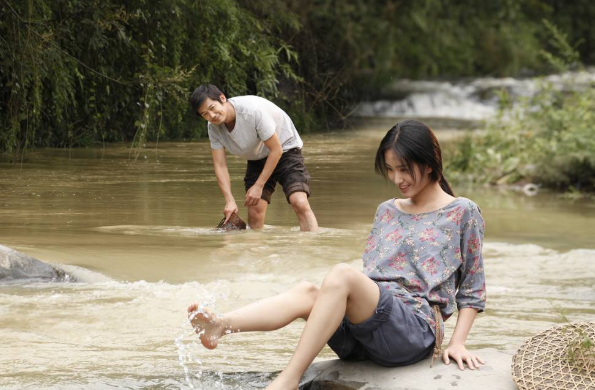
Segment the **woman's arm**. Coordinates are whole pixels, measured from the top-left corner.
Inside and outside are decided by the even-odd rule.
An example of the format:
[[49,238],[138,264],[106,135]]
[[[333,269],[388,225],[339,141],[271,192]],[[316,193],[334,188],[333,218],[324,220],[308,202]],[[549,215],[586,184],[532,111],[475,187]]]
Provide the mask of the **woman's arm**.
[[470,207],[466,208],[461,224],[461,278],[456,296],[456,301],[458,309],[458,316],[456,325],[451,339],[443,354],[443,361],[449,365],[451,357],[456,361],[460,369],[464,370],[464,361],[472,369],[480,368],[480,363],[484,364],[483,360],[467,351],[464,345],[478,312],[484,311],[486,299],[485,278],[482,251],[484,232],[484,223],[479,207],[470,201]]
[[461,370],[464,370],[464,361],[472,371],[473,370],[480,367],[480,364],[484,364],[484,361],[480,358],[470,353],[466,348],[464,344],[477,314],[477,309],[467,307],[459,310],[457,321],[453,334],[449,343],[443,354],[443,360],[445,364],[450,364],[450,356],[457,362],[458,366]]

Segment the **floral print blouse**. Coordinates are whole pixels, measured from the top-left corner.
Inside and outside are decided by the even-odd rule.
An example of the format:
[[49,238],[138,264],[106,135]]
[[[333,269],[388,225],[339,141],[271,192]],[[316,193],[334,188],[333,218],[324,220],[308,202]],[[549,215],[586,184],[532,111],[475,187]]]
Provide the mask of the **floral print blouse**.
[[478,206],[473,201],[459,196],[449,204],[437,210],[419,214],[404,213],[397,208],[393,199],[384,202],[378,207],[371,232],[368,238],[363,257],[364,273],[378,284],[380,288],[388,289],[399,298],[417,315],[429,323],[431,328],[435,330],[435,322],[430,305],[439,305],[444,320],[448,319],[454,311],[456,302],[458,309],[469,307],[474,308],[481,312],[485,309],[486,294],[482,252],[482,244],[485,226]]

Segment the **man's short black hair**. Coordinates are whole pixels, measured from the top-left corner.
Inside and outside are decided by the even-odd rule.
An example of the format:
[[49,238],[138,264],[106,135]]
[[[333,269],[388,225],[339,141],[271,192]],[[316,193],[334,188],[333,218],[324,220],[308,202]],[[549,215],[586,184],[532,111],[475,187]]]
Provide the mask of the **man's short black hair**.
[[211,84],[203,84],[198,87],[193,93],[190,102],[193,110],[199,115],[198,110],[204,101],[208,98],[219,101],[221,103],[223,103],[220,97],[222,93],[219,88]]

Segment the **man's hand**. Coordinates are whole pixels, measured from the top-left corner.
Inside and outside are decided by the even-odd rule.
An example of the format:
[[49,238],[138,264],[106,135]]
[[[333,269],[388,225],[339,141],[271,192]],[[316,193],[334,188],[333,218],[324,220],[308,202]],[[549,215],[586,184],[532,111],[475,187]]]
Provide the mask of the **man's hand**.
[[223,223],[227,223],[232,214],[237,213],[238,213],[238,208],[236,203],[235,200],[231,200],[226,202],[223,213],[224,213],[225,217],[225,222]]
[[457,363],[460,370],[465,370],[463,362],[467,364],[471,370],[479,369],[481,365],[485,364],[482,359],[470,353],[463,344],[449,344],[443,353],[443,360],[445,364],[450,364],[450,360],[449,357],[452,357]]
[[244,206],[257,206],[261,198],[264,186],[260,185],[256,183],[247,191]]

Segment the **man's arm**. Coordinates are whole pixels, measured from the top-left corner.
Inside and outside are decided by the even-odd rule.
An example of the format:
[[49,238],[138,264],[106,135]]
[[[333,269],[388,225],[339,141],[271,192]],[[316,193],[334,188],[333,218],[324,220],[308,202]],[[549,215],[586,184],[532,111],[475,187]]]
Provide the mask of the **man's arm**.
[[238,212],[238,208],[231,191],[231,183],[226,160],[225,149],[221,148],[219,149],[211,149],[212,157],[214,166],[215,174],[217,178],[218,184],[225,199],[224,215],[226,219],[225,222],[229,219],[232,214]]
[[244,206],[256,206],[261,198],[262,192],[265,184],[272,174],[283,152],[281,144],[276,132],[271,137],[264,142],[265,146],[270,150],[270,152],[262,171],[254,185],[247,191]]
[[470,353],[464,345],[470,330],[476,317],[478,310],[474,308],[467,307],[459,310],[457,322],[450,341],[443,353],[443,362],[449,365],[450,361],[449,357],[451,357],[457,362],[458,366],[461,370],[464,370],[464,366],[463,362],[467,363],[470,369],[475,369],[480,367],[480,364],[484,364],[484,361],[480,358]]

